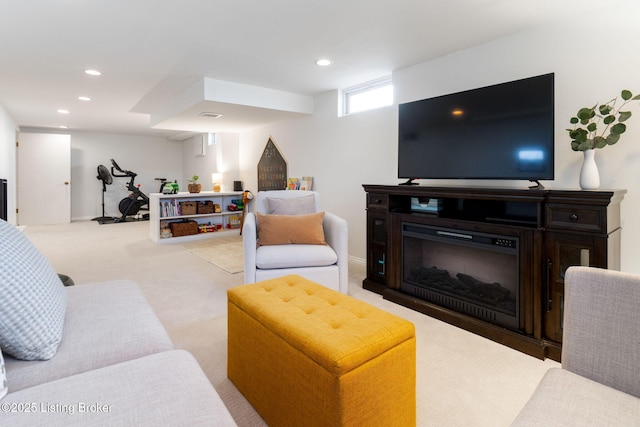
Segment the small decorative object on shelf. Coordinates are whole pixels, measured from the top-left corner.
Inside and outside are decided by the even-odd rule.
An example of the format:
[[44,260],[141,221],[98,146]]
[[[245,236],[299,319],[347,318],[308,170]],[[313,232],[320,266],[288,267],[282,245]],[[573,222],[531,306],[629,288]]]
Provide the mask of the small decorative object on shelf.
[[241,215],[233,215],[229,216],[229,222],[227,226],[230,229],[235,229],[240,228],[242,222],[242,218]]
[[576,116],[570,118],[570,122],[575,127],[567,129],[571,140],[571,150],[584,152],[583,164],[581,169],[579,182],[582,189],[591,190],[599,188],[600,184],[600,178],[595,159],[595,149],[603,148],[618,142],[621,136],[626,130],[627,126],[624,122],[631,117],[632,111],[622,111],[624,107],[632,101],[640,100],[640,95],[635,96],[628,90],[621,90],[620,97],[624,102],[616,108],[618,98],[616,97],[606,103],[596,104],[592,107],[585,107],[578,110]]
[[244,204],[243,199],[233,199],[229,205],[228,204],[227,209],[230,211],[243,211],[244,207]]
[[306,176],[300,179],[292,177],[288,179],[287,190],[304,190],[311,191],[313,183],[313,177]]
[[179,190],[179,186],[176,180],[173,182],[164,182],[161,186],[161,193],[164,194],[177,194]]
[[199,224],[198,228],[199,228],[198,232],[201,233],[215,232],[216,230],[216,225],[211,223],[211,222],[206,223],[208,224]]
[[189,193],[200,193],[201,189],[201,184],[197,183],[198,178],[200,177],[198,175],[194,175],[191,179],[189,179],[188,189]]
[[220,173],[214,172],[213,174],[212,172],[212,177],[213,191],[216,192],[220,192],[221,190],[221,186],[222,174]]
[[595,149],[591,149],[583,151],[584,158],[579,177],[579,184],[581,189],[586,190],[594,190],[599,188],[600,184],[599,170],[595,161]]

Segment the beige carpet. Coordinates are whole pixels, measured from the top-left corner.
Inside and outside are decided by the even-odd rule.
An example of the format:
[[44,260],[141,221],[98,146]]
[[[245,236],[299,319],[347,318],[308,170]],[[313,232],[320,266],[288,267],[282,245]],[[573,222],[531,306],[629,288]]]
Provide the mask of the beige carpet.
[[229,273],[234,274],[243,272],[244,268],[243,261],[243,254],[242,237],[236,232],[233,236],[223,236],[180,244],[181,246],[193,254],[222,269]]
[[[197,359],[239,426],[265,426],[263,420],[226,377],[226,289],[243,283],[243,274],[230,274],[176,244],[157,245],[149,240],[149,224],[144,222],[102,225],[88,221],[59,226],[28,226],[24,232],[50,260],[58,272],[71,276],[78,286],[91,282],[115,279],[130,279],[137,282],[168,332],[176,347],[190,351]],[[349,276],[349,295],[412,321],[416,325],[417,347],[417,426],[508,426],[528,399],[547,369],[558,364],[550,360],[542,361],[388,301],[362,288],[365,269],[363,263],[351,262]]]

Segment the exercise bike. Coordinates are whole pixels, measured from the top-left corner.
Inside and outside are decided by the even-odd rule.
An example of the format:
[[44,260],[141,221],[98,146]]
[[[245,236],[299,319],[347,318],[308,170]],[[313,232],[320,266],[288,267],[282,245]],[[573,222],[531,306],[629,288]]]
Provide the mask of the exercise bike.
[[[120,218],[114,218],[114,222],[125,222],[128,216],[132,216],[137,215],[140,210],[149,210],[149,197],[140,190],[140,184],[136,185],[133,183],[137,174],[128,170],[124,170],[118,165],[114,159],[110,159],[112,164],[111,173],[114,177],[122,177],[131,178],[127,184],[127,189],[132,193],[127,197],[123,198],[119,203],[119,210],[122,215]],[[149,213],[141,215],[143,220],[149,220]]]

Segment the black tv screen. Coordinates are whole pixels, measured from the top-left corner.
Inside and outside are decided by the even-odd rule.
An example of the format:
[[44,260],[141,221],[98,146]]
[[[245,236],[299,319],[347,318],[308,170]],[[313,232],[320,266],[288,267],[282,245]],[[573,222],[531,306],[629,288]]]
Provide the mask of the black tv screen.
[[543,75],[451,94],[402,104],[399,107],[398,176],[403,179],[470,179],[549,180],[554,179],[554,73]]

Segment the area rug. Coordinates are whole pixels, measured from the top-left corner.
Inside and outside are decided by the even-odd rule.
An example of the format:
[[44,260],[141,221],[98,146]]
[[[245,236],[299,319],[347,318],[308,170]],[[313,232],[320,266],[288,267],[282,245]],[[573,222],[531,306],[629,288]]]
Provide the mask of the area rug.
[[234,274],[243,272],[244,268],[244,264],[242,238],[237,236],[232,237],[216,237],[208,239],[180,244],[181,246],[193,254],[222,269],[229,273]]

